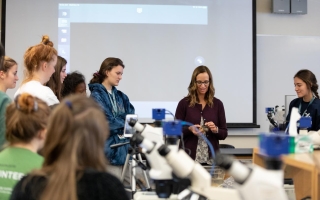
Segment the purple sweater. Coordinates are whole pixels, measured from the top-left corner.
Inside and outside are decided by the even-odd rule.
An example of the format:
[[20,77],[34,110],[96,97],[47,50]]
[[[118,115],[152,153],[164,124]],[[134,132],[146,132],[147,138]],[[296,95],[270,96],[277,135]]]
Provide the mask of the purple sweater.
[[[211,130],[207,131],[206,136],[213,146],[215,151],[219,151],[219,140],[223,140],[227,137],[228,133],[226,123],[225,113],[223,103],[219,99],[215,98],[213,102],[213,107],[205,106],[202,111],[202,104],[197,104],[193,107],[189,107],[189,101],[185,98],[179,102],[177,107],[175,115],[176,119],[182,120],[194,124],[200,124],[201,116],[202,115],[206,123],[212,121],[218,128],[218,133],[213,133]],[[183,130],[183,133],[185,148],[191,150],[190,157],[194,160],[196,155],[196,150],[198,142],[198,136],[194,135],[186,126]],[[208,155],[211,155],[210,151]]]

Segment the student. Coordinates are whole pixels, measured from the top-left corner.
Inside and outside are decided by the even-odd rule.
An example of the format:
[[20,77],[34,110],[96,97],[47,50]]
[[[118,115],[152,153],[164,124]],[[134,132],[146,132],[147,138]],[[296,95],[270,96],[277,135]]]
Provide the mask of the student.
[[93,100],[83,95],[74,95],[64,99],[53,111],[50,117],[48,127],[47,137],[43,151],[44,155],[44,163],[41,169],[33,172],[18,183],[12,193],[11,200],[86,200],[90,199],[99,200],[128,200],[123,186],[118,179],[106,172],[106,161],[103,150],[104,146],[104,142],[109,133],[108,128],[108,123],[99,105]]
[[17,62],[11,58],[6,56],[5,55],[2,59],[3,61],[3,65],[0,65],[0,149],[1,151],[3,145],[5,142],[5,115],[6,107],[10,104],[11,100],[7,94],[6,93],[7,89],[12,89],[16,87],[16,83],[18,80],[17,71],[18,65],[17,67]]
[[53,43],[50,41],[48,36],[43,36],[40,44],[28,48],[24,55],[24,63],[27,73],[23,80],[22,84],[17,91],[14,96],[15,98],[19,94],[26,92],[46,102],[50,106],[59,103],[58,99],[50,88],[43,85],[48,82],[51,76],[55,71],[55,66],[57,62],[57,51],[53,47]]
[[[209,69],[205,66],[198,66],[193,72],[188,89],[189,92],[187,96],[181,100],[178,104],[175,115],[176,119],[186,121],[195,125],[183,130],[183,141],[186,149],[190,150],[190,157],[201,164],[205,165],[207,164],[211,165],[213,161],[211,157],[211,152],[203,138],[199,137],[195,127],[201,130],[202,134],[204,134],[213,146],[215,151],[219,151],[219,140],[223,140],[228,136],[224,107],[222,102],[214,96],[215,90],[211,73]],[[201,128],[205,125],[205,128]]]
[[312,123],[312,125],[308,130],[318,131],[320,128],[320,101],[318,91],[318,85],[316,77],[310,70],[304,69],[297,72],[294,77],[294,82],[295,90],[297,94],[298,98],[295,99],[290,102],[288,116],[287,114],[286,121],[288,122],[290,121],[290,117],[292,108],[294,107],[298,108],[300,115],[304,117],[311,117]]
[[126,155],[128,151],[129,144],[121,146],[117,148],[111,149],[109,145],[127,142],[127,139],[123,137],[125,118],[127,114],[134,114],[134,108],[131,104],[127,95],[116,89],[119,83],[122,78],[123,71],[125,66],[122,61],[118,58],[109,57],[104,60],[101,65],[100,70],[94,73],[89,85],[89,88],[91,92],[91,97],[97,101],[102,107],[106,117],[108,119],[110,127],[110,136],[105,144],[105,154],[109,161],[112,166],[109,166],[109,171],[119,178],[121,177],[122,170],[125,163]]
[[82,94],[86,95],[86,90],[85,77],[79,72],[75,71],[67,75],[67,76],[65,79],[63,84],[61,93],[62,97],[65,97],[71,94]]
[[9,199],[12,190],[16,183],[27,173],[36,168],[40,168],[43,162],[43,157],[37,154],[37,153],[43,146],[46,135],[46,129],[48,118],[50,113],[50,109],[46,103],[41,100],[26,93],[24,93],[16,97],[15,101],[8,106],[6,113],[6,140],[8,141],[8,145],[4,150],[0,152],[0,196],[1,200]]
[[48,86],[54,93],[60,102],[61,98],[61,93],[62,85],[64,81],[67,76],[66,70],[66,66],[67,62],[63,57],[59,56],[57,58],[57,63],[55,67],[55,71],[52,75],[50,79],[47,83],[46,86]]

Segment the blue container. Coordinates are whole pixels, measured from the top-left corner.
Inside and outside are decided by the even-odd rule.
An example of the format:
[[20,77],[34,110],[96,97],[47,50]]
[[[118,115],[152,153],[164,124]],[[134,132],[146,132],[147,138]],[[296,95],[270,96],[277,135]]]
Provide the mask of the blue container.
[[289,136],[283,133],[283,134],[276,133],[278,134],[272,133],[260,133],[259,137],[260,153],[270,157],[278,157],[284,154],[289,154]]

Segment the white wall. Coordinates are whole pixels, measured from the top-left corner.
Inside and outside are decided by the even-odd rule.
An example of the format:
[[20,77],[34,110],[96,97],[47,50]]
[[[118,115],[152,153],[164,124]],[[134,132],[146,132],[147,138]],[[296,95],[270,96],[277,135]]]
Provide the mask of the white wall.
[[[258,145],[258,141],[257,134],[268,130],[269,123],[264,112],[264,108],[267,107],[284,104],[284,96],[276,92],[272,92],[268,87],[270,81],[282,83],[278,85],[289,92],[284,94],[294,94],[293,82],[289,81],[284,81],[270,78],[269,70],[266,64],[271,58],[266,59],[264,53],[265,53],[264,48],[261,44],[257,43],[257,68],[257,123],[262,127],[259,129],[229,129],[230,136],[220,143],[226,143],[234,145],[237,148],[251,148]],[[257,33],[259,38],[262,35],[268,37],[272,35],[276,37],[281,36],[295,37],[298,36],[312,36],[317,38],[320,37],[320,28],[319,24],[320,14],[320,0],[308,0],[308,14],[304,15],[280,14],[275,14],[271,13],[271,4],[272,0],[257,0]],[[316,68],[319,63],[313,63],[312,66],[301,66],[301,68]],[[288,72],[290,77],[294,76],[295,71],[293,72]],[[0,13],[1,11],[1,6],[2,0],[0,0]],[[264,39],[257,39],[257,41],[264,41]],[[320,78],[320,71],[316,75]],[[290,68],[290,66],[283,66],[286,67]]]
[[[308,0],[308,14],[304,15],[282,14],[275,14],[271,13],[272,0],[257,0],[257,75],[257,123],[262,127],[259,129],[229,129],[229,135],[227,139],[220,142],[231,144],[238,148],[251,148],[258,145],[258,138],[255,134],[260,132],[264,132],[268,130],[269,123],[264,112],[265,107],[268,107],[278,105],[284,105],[284,94],[295,94],[293,86],[293,81],[291,81],[296,69],[291,69],[289,65],[286,65],[286,61],[292,57],[288,56],[283,56],[282,59],[288,59],[286,60],[279,60],[287,70],[289,74],[280,74],[277,76],[273,76],[273,74],[277,74],[278,69],[274,66],[268,66],[267,63],[271,60],[277,61],[281,58],[270,57],[270,52],[267,52],[265,40],[269,37],[273,37],[281,42],[281,37],[288,41],[298,40],[298,42],[304,42],[310,39],[315,39],[318,41],[320,37],[320,28],[319,24],[320,14],[320,0]],[[316,61],[311,64],[305,65],[301,63],[299,68],[307,68],[313,71],[320,81],[320,63]],[[270,88],[269,86],[275,84],[269,84],[276,82],[278,87],[279,88]],[[301,55],[301,58],[294,58],[302,60],[307,57],[306,52],[305,55]],[[252,134],[252,136],[243,136],[246,134]],[[265,47],[260,43],[264,42]],[[283,93],[283,89],[288,92]],[[285,51],[282,55],[286,55]],[[281,88],[281,92],[277,91]]]

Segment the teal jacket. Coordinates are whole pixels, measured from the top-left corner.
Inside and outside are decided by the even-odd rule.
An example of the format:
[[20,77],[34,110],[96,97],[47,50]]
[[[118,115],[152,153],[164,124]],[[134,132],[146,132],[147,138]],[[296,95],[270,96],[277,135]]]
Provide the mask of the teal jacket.
[[112,93],[115,94],[116,104],[118,112],[114,114],[110,96],[107,91],[103,85],[98,83],[88,85],[91,92],[90,96],[98,102],[102,107],[106,117],[109,122],[110,135],[106,142],[105,141],[105,146],[104,151],[107,158],[112,165],[124,165],[129,146],[129,144],[117,148],[111,149],[109,145],[121,143],[129,141],[129,139],[119,139],[118,135],[122,135],[124,131],[125,118],[127,114],[134,114],[135,111],[133,106],[130,102],[128,97],[123,93],[114,87],[112,89]]
[[5,119],[6,107],[11,103],[11,99],[9,97],[6,93],[0,92],[0,149],[1,151],[2,147],[6,140],[5,139]]

